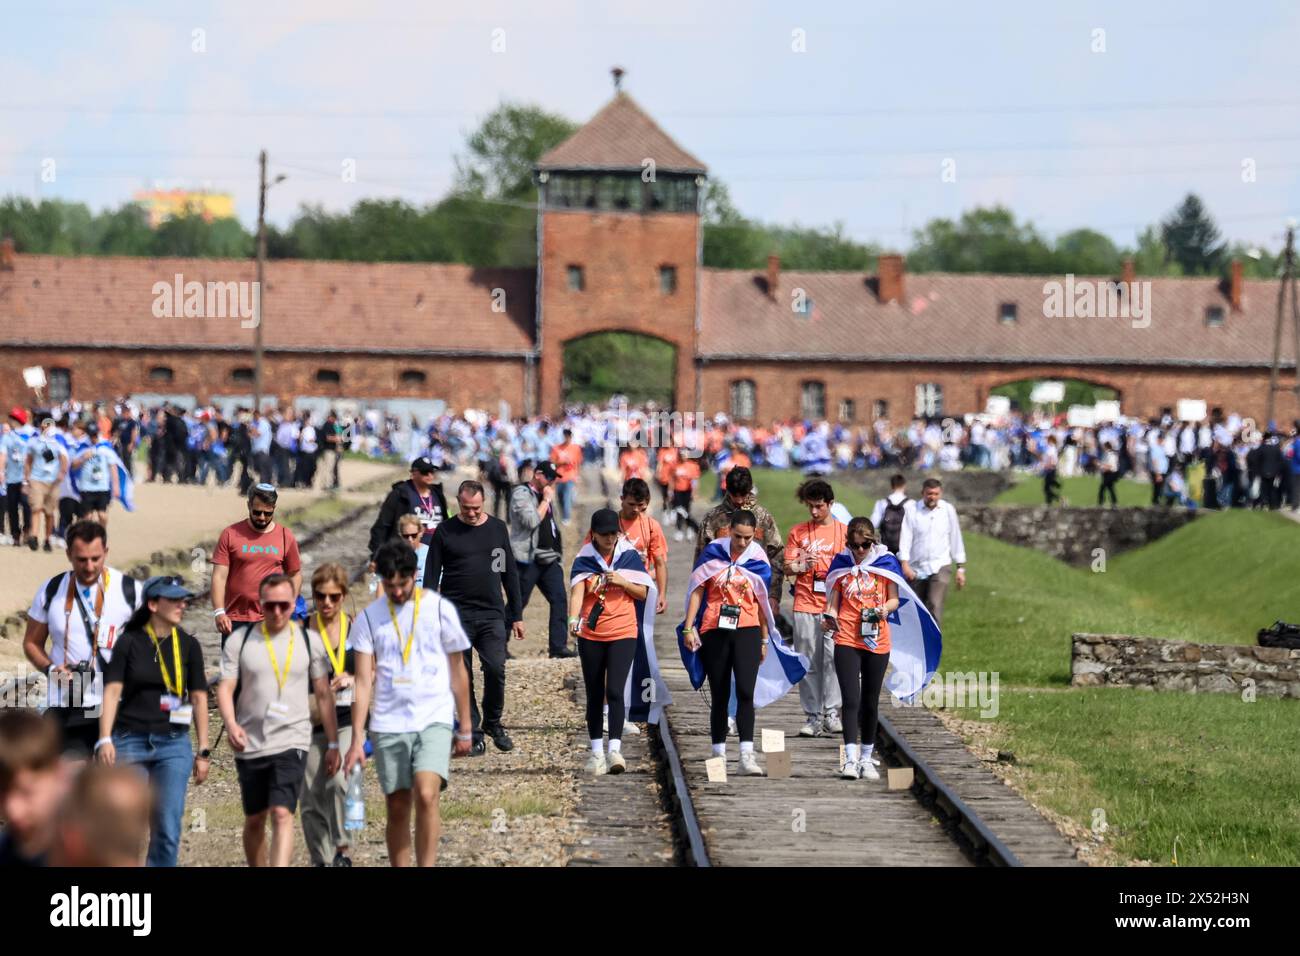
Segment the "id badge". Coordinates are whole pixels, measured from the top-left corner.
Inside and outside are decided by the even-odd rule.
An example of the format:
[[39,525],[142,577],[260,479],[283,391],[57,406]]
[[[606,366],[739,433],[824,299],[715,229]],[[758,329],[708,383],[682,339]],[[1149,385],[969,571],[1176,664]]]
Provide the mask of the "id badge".
[[101,622],[96,625],[96,645],[99,649],[104,650],[111,649],[113,645],[113,639],[115,630],[114,626],[105,627]]
[[396,674],[392,680],[392,685],[395,687],[400,687],[404,688],[413,686],[414,682],[412,677],[406,674]]
[[192,724],[193,716],[193,710],[192,705],[186,704],[171,710],[169,717],[170,723],[188,727]]
[[813,589],[814,593],[822,594],[826,593],[826,583],[824,578],[814,578],[813,585]]
[[725,604],[721,607],[719,619],[719,629],[736,630],[738,627],[741,610],[740,606]]
[[181,709],[183,702],[179,696],[168,694],[164,694],[160,696],[160,710],[167,712],[174,712]]
[[335,697],[336,706],[344,707],[353,705],[354,699],[354,687],[350,686],[340,690]]
[[267,724],[287,722],[289,717],[289,707],[287,703],[277,700],[269,703],[267,708],[266,717]]
[[868,622],[865,618],[861,621],[860,628],[860,635],[863,639],[863,643],[870,649],[874,649],[878,646],[879,624]]

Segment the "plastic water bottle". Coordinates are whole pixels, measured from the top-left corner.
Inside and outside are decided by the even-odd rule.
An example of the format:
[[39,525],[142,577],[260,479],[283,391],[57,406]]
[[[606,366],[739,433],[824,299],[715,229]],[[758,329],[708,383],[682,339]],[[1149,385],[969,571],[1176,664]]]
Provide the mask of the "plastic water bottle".
[[365,823],[365,808],[363,792],[362,766],[358,765],[353,770],[350,776],[345,801],[345,816],[344,829],[350,831],[354,831],[362,829]]
[[380,579],[377,573],[372,572],[368,574],[367,583],[368,590],[371,594],[375,594],[378,591]]

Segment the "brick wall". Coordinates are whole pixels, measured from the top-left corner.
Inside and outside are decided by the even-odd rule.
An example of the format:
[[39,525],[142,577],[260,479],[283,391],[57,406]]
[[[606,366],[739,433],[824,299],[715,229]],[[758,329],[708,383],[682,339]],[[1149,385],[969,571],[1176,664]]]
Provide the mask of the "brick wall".
[[[277,396],[286,404],[298,395],[368,398],[429,398],[445,400],[452,408],[478,407],[495,411],[503,398],[517,415],[523,412],[525,393],[525,362],[518,358],[430,358],[418,356],[370,356],[351,354],[289,355],[270,353],[265,356],[263,377],[265,394]],[[7,348],[0,353],[0,404],[6,410],[14,404],[29,405],[34,399],[20,377],[22,368],[34,365],[72,369],[72,397],[85,401],[138,392],[194,395],[203,403],[212,395],[252,393],[251,382],[236,382],[230,375],[235,368],[252,368],[253,362],[249,353],[112,349],[56,350]],[[423,371],[427,377],[423,385],[403,385],[399,376],[408,369]],[[318,369],[333,369],[341,374],[338,385],[316,382]],[[171,382],[150,379],[150,370],[159,366],[170,367],[173,376]]]
[[[547,210],[542,218],[540,412],[553,414],[561,410],[564,343],[594,332],[627,331],[655,336],[677,347],[675,408],[693,409],[695,399],[695,348],[696,294],[699,220],[695,214],[626,214]],[[660,291],[660,266],[676,266],[676,291],[668,296]],[[568,288],[568,266],[582,266],[585,288],[579,293]]]
[[[981,411],[993,387],[1022,379],[1045,378],[1078,378],[1115,388],[1120,392],[1124,413],[1144,417],[1155,415],[1181,398],[1204,398],[1208,405],[1264,419],[1268,390],[1268,370],[1205,369],[1124,367],[994,366],[975,364],[850,364],[826,362],[705,362],[702,374],[702,412],[711,415],[719,411],[730,412],[730,385],[736,379],[752,379],[756,387],[756,422],[801,415],[801,386],[806,380],[825,383],[826,415],[834,421],[843,398],[855,402],[855,422],[870,422],[874,400],[885,400],[889,416],[896,421],[908,419],[914,413],[916,385],[934,382],[942,387],[944,412],[950,414]],[[1300,415],[1294,392],[1279,392],[1276,415],[1279,422],[1288,422]],[[1283,374],[1284,386],[1294,380]]]
[[969,504],[959,508],[962,530],[981,533],[1018,546],[1029,547],[1074,565],[1089,566],[1094,562],[1096,549],[1101,549],[1107,558],[1141,547],[1183,526],[1197,517],[1198,511],[1180,508],[1114,508],[979,505]]

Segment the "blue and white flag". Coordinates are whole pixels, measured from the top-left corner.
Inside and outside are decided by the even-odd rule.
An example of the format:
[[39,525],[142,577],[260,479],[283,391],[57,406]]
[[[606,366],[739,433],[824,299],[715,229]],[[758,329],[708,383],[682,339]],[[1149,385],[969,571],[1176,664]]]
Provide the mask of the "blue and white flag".
[[71,465],[77,457],[90,447],[86,439],[75,441],[61,430],[55,430],[52,435],[68,459],[68,466],[60,486],[60,497],[80,501],[80,493],[77,487],[75,475],[76,469]]
[[623,693],[628,721],[658,724],[663,710],[672,703],[671,695],[660,674],[653,637],[657,592],[654,579],[648,574],[638,551],[624,538],[620,537],[609,562],[605,561],[592,542],[585,543],[575,559],[570,574],[570,588],[590,577],[615,571],[632,583],[646,586],[648,590],[645,599],[634,601],[638,625],[636,651]]
[[829,474],[832,469],[829,445],[825,436],[819,428],[814,428],[807,433],[800,444],[800,457],[804,475],[822,475]]
[[[696,562],[687,590],[687,613],[691,595],[703,584],[733,566],[749,583],[759,607],[767,620],[770,651],[760,665],[754,696],[755,707],[760,708],[779,699],[807,674],[808,660],[785,644],[776,626],[769,599],[771,568],[766,552],[757,542],[752,542],[734,563],[731,557],[729,536],[714,540],[702,550]],[[704,666],[698,651],[687,650],[682,625],[678,625],[677,630],[679,650],[693,687],[698,690],[706,680]],[[691,623],[698,631],[705,613],[705,602],[701,601],[695,619]]]
[[126,511],[134,512],[134,495],[133,480],[129,471],[113,444],[105,439],[101,439],[95,447],[106,457],[109,463],[117,472],[118,499]]
[[924,604],[911,589],[902,573],[898,559],[883,544],[875,544],[860,563],[855,562],[850,551],[845,550],[834,557],[826,576],[827,595],[831,593],[839,580],[847,575],[871,573],[897,584],[899,607],[888,616],[890,643],[890,667],[885,678],[885,684],[894,696],[907,703],[913,703],[938,669],[942,650],[940,628]]

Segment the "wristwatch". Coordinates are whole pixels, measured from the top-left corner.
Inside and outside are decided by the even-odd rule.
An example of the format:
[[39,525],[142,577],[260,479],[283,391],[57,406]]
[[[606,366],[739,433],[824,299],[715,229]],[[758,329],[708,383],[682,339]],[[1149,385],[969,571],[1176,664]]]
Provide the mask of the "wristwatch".
[[210,759],[211,752],[211,748],[204,748],[199,751],[197,755],[198,759]]

